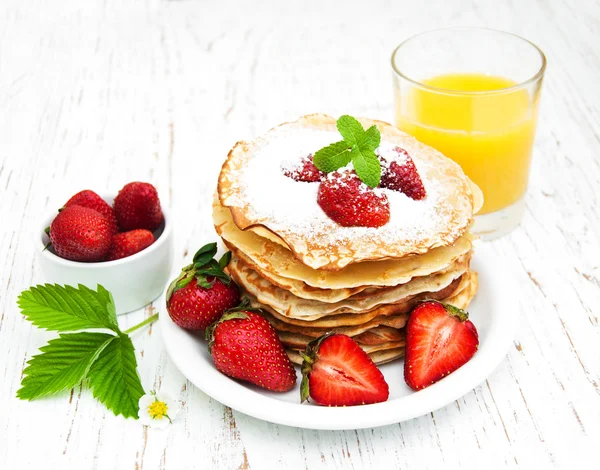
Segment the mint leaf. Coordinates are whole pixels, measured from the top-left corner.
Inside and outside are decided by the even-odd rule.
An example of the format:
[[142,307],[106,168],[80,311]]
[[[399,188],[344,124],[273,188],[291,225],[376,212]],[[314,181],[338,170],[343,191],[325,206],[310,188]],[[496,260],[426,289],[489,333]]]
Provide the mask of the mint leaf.
[[71,286],[64,286],[47,284],[36,286],[22,292],[17,301],[23,315],[36,326],[53,331],[71,331],[88,328],[106,328],[119,332],[112,295],[100,285],[97,292],[80,284],[77,289]]
[[357,143],[361,150],[368,150],[375,151],[380,144],[381,138],[380,132],[377,127],[373,125],[360,137]]
[[374,124],[366,132],[360,122],[352,116],[344,115],[337,120],[337,127],[344,140],[330,145],[316,152],[313,159],[316,167],[320,170],[327,173],[337,170],[352,161],[356,173],[363,182],[373,188],[378,186],[381,178],[381,166],[379,160],[374,152],[380,144],[381,138],[380,132]]
[[316,152],[313,159],[315,166],[320,170],[329,173],[347,165],[350,161],[351,157],[349,149],[350,146],[345,141],[341,141],[332,144]]
[[17,397],[24,400],[31,400],[71,388],[80,383],[87,373],[93,362],[114,337],[110,334],[79,332],[81,333],[63,334],[40,349],[42,353],[33,357],[28,363],[28,367],[24,371],[25,377],[22,381],[22,388],[18,390]]
[[358,143],[358,142],[365,132],[363,127],[358,120],[351,116],[347,115],[342,115],[337,121],[337,128],[341,135],[343,136],[344,140],[348,144],[349,148]]
[[121,414],[125,417],[133,417],[138,418],[138,402],[144,391],[137,370],[137,363],[132,342],[128,335],[121,334],[115,336],[100,353],[87,374],[94,397],[100,401],[117,415]]
[[379,160],[372,150],[363,150],[358,146],[354,146],[352,150],[352,161],[356,173],[363,182],[370,187],[374,188],[378,186],[381,178],[381,169]]

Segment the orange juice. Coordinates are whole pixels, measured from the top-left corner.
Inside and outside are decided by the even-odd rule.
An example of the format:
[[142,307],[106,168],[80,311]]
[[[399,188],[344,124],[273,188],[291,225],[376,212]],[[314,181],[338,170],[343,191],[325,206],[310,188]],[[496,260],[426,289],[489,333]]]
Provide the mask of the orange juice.
[[507,89],[518,84],[505,78],[480,74],[448,74],[435,77],[421,82],[428,87],[415,87],[405,96],[396,95],[396,119],[399,128],[438,150],[461,165],[466,174],[482,189],[485,199],[480,215],[508,207],[522,198],[526,190],[536,122],[536,106],[531,103],[532,98],[526,88]]

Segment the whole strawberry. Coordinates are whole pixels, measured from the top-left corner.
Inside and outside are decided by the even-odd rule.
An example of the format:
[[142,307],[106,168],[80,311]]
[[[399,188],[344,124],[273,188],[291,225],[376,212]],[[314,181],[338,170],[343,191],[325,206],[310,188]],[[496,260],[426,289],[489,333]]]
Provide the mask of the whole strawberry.
[[118,225],[122,232],[137,229],[145,229],[153,231],[159,227],[163,220],[163,215],[157,191],[151,184],[142,182],[133,182],[125,185],[119,192],[115,198],[113,205]]
[[264,317],[257,313],[241,308],[228,312],[206,333],[209,340],[209,349],[212,355],[216,368],[227,376],[252,383],[268,390],[279,392],[286,392],[293,388],[296,382],[296,372],[281,343],[274,328]]
[[390,220],[390,206],[386,195],[376,192],[361,181],[354,171],[335,171],[323,179],[319,185],[317,201],[319,205],[328,216],[340,225],[347,226],[379,227],[385,225]]
[[151,245],[155,242],[155,237],[151,231],[144,229],[138,229],[127,232],[124,232],[113,235],[112,240],[111,247],[106,259],[109,261],[127,257],[139,252]]
[[398,161],[382,162],[382,171],[380,187],[404,193],[405,195],[414,200],[420,200],[426,197],[426,192],[422,180],[412,159],[405,150],[399,147],[395,147],[394,150],[398,155]]
[[97,211],[90,208],[74,205],[63,208],[53,221],[50,227],[49,234],[54,250],[59,257],[75,261],[90,262],[104,261],[111,247],[112,228],[108,220]]
[[389,398],[389,387],[382,373],[364,350],[349,336],[340,334],[327,334],[315,340],[310,342],[306,350],[302,355],[303,359],[302,370],[301,397],[302,402],[306,401],[309,397],[318,404],[328,406],[350,406],[383,402]]
[[416,391],[425,388],[450,374],[470,360],[477,351],[479,343],[477,330],[473,324],[468,318],[468,313],[463,310],[453,306],[434,301],[427,301],[417,306],[410,315],[406,328],[406,345],[404,375],[406,383]]
[[115,214],[113,208],[96,193],[90,190],[83,190],[74,195],[65,203],[64,207],[75,205],[86,207],[95,210],[105,217],[106,217],[110,224],[112,233],[117,233],[118,231]]
[[219,319],[225,311],[234,307],[240,303],[240,295],[237,287],[223,270],[230,260],[231,253],[227,252],[218,263],[214,258],[217,251],[216,242],[204,246],[194,256],[193,263],[185,267],[178,278],[171,283],[167,291],[166,299],[168,312],[171,318],[178,326],[190,330],[200,330],[204,329]]

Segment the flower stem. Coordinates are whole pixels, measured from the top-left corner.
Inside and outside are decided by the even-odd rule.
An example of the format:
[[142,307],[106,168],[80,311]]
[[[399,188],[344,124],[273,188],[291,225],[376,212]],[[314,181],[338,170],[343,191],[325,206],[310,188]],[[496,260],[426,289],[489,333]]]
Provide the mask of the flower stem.
[[129,334],[135,331],[144,326],[152,323],[157,320],[159,315],[157,313],[146,319],[140,323],[124,331],[125,334]]

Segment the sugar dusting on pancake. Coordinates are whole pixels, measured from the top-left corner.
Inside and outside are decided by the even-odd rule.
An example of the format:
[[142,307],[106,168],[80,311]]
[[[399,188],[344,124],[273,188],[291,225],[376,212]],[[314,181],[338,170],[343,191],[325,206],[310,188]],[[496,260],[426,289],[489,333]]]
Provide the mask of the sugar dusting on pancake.
[[[366,227],[341,227],[329,218],[317,204],[318,183],[298,182],[284,175],[282,167],[291,169],[306,156],[339,138],[339,133],[313,128],[280,127],[276,129],[261,142],[245,166],[230,175],[241,191],[234,196],[225,200],[225,205],[247,204],[255,220],[277,233],[295,232],[323,246],[342,245],[351,240],[355,241],[369,236],[374,229]],[[399,239],[416,240],[425,233],[441,228],[444,222],[442,215],[435,209],[440,206],[440,194],[435,181],[426,181],[426,188],[428,197],[420,201],[415,201],[396,191],[378,188],[376,192],[386,194],[390,202],[391,217],[389,223],[377,229],[377,237],[385,243],[393,243]],[[387,149],[395,145],[383,141],[382,147],[387,159],[394,157],[394,153]],[[332,179],[333,172],[325,177]],[[351,162],[347,168],[352,169]]]
[[330,219],[317,204],[318,183],[298,182],[286,176],[281,168],[291,168],[309,154],[339,139],[334,119],[320,114],[303,118],[295,123],[281,125],[252,143],[238,143],[229,156],[219,177],[219,195],[222,205],[230,209],[236,225],[243,230],[261,225],[282,239],[302,262],[316,269],[340,269],[350,263],[373,259],[399,258],[412,254],[424,253],[432,247],[450,245],[466,230],[472,219],[473,199],[468,180],[458,166],[434,150],[420,143],[387,124],[362,119],[364,127],[377,123],[383,137],[379,152],[387,162],[394,158],[401,165],[403,157],[392,149],[398,145],[410,154],[422,178],[427,194],[426,198],[416,201],[399,192],[381,189],[389,199],[391,215],[389,222],[380,228],[358,227],[342,227]]

